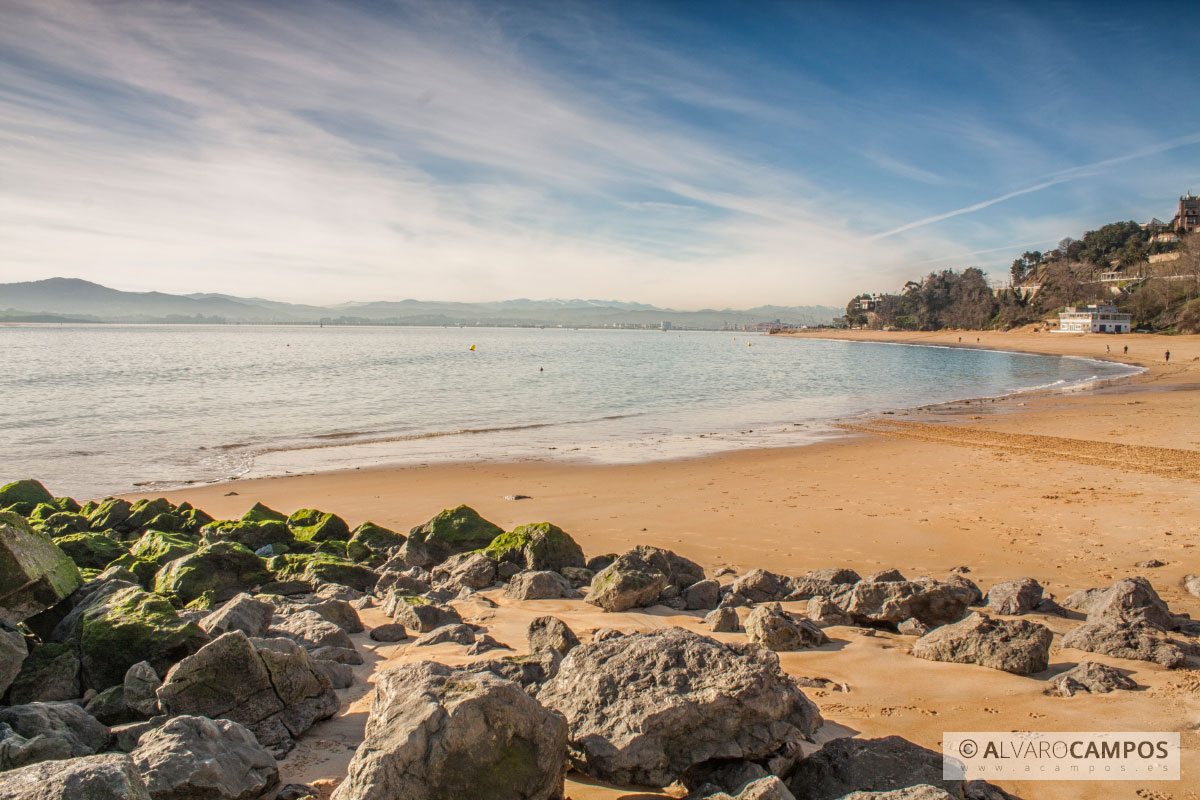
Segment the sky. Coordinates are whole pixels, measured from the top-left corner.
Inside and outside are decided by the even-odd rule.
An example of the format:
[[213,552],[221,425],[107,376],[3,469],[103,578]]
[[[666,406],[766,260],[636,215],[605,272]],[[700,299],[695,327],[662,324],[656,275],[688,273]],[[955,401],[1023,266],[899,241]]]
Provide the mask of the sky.
[[300,302],[404,299],[483,301],[522,297],[620,299],[683,309],[819,304],[840,306],[860,291],[892,291],[932,270],[978,266],[1003,279],[1013,258],[1115,220],[1171,218],[1181,192],[1200,189],[1200,108],[1194,76],[1200,29],[1181,19],[1179,4],[732,2],[378,0],[334,3],[311,0],[1,0],[0,5],[0,282],[74,276],[129,291],[216,292]]

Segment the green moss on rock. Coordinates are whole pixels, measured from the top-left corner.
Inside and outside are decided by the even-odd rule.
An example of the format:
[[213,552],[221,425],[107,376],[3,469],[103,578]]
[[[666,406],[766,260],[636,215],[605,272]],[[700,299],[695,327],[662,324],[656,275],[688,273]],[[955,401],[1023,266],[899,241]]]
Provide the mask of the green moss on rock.
[[485,548],[498,536],[504,533],[503,529],[481,517],[475,510],[464,504],[455,508],[444,510],[426,523],[410,530],[406,547],[424,552],[436,564],[455,554]]
[[584,567],[585,560],[582,548],[562,529],[548,522],[520,526],[510,532],[499,535],[483,550],[484,554],[496,561],[509,561],[531,570],[560,570],[566,567]]
[[149,527],[152,520],[164,514],[170,514],[174,509],[171,503],[163,497],[155,499],[140,499],[132,505],[129,516],[124,523],[129,530],[139,530]]
[[104,601],[84,612],[81,623],[80,650],[85,682],[90,687],[98,689],[121,683],[130,666],[146,659],[161,676],[171,665],[200,649],[209,638],[195,623],[183,621],[165,597],[135,588],[120,589]]
[[80,513],[84,510],[77,501],[69,497],[55,497],[53,501],[56,506],[62,511],[69,513]]
[[265,522],[263,521],[287,522],[287,516],[266,506],[261,503],[256,503],[240,518],[244,521],[249,522]]
[[95,533],[75,533],[58,537],[53,541],[79,568],[102,569],[115,559],[127,553],[123,545],[104,535]]
[[407,537],[401,534],[368,521],[359,526],[353,531],[350,541],[360,543],[375,553],[381,553],[393,548],[403,545]]
[[134,581],[144,588],[153,588],[155,577],[161,566],[158,562],[137,557],[129,553],[125,553],[111,562],[105,568],[117,567],[127,570],[132,574]]
[[0,488],[0,509],[15,507],[17,512],[27,516],[39,503],[54,504],[54,498],[39,481],[29,479],[25,479],[6,484]]
[[295,536],[285,523],[276,520],[252,521],[235,520],[214,522],[206,525],[200,530],[205,542],[215,542],[224,541],[238,543],[253,551],[257,550],[267,545],[281,545],[294,546],[296,541]]
[[37,525],[40,530],[53,538],[70,534],[85,532],[90,529],[90,524],[86,516],[80,514],[60,511],[47,517]]
[[180,534],[151,529],[146,531],[130,548],[129,553],[138,559],[145,560],[160,566],[166,563],[194,552],[198,549],[198,544]]
[[373,588],[378,579],[376,573],[368,568],[345,559],[324,553],[294,554],[277,556],[268,560],[267,566],[275,576],[276,581],[300,580],[315,584],[328,583],[336,583],[363,591],[368,591]]
[[123,499],[110,497],[102,500],[88,516],[93,530],[123,529],[131,513],[132,504]]
[[297,539],[314,542],[321,542],[334,540],[345,541],[350,537],[350,530],[345,521],[337,515],[312,509],[302,509],[295,512],[287,519],[287,523]]
[[72,593],[82,582],[78,569],[72,560],[47,537],[34,532],[25,519],[13,512],[0,511],[0,621],[12,626],[58,603]]
[[203,546],[195,552],[169,562],[161,568],[155,577],[155,591],[164,595],[173,595],[183,603],[188,603],[211,591],[218,602],[229,598],[241,591],[245,591],[272,579],[264,561],[244,546],[231,542],[217,542]]

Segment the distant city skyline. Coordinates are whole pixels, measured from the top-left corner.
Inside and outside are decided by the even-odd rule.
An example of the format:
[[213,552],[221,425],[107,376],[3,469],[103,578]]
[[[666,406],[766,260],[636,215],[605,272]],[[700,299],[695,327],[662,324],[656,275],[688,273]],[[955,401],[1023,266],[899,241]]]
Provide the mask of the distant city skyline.
[[217,292],[323,305],[370,298],[477,302],[518,298],[609,298],[683,309],[823,304],[839,306],[859,291],[890,291],[933,270],[979,266],[1000,279],[1015,256],[1117,220],[1170,219],[1183,192],[1200,190],[1200,112],[1180,74],[1193,56],[1196,35],[1173,4],[1122,7],[1004,3],[918,5],[666,2],[335,2],[7,0],[0,8],[0,283],[73,276],[127,291]]

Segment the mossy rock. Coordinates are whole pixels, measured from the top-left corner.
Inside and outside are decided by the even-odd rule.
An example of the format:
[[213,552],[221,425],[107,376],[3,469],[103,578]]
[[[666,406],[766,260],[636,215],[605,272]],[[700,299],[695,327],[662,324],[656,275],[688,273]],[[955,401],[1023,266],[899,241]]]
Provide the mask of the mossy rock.
[[83,513],[83,507],[76,501],[72,498],[68,497],[55,497],[53,502],[61,511],[69,513]]
[[196,624],[181,619],[169,601],[161,595],[130,587],[119,590],[103,601],[83,613],[80,632],[80,653],[86,686],[99,689],[123,682],[125,674],[132,665],[147,660],[161,676],[175,663],[199,650],[210,639]]
[[138,527],[148,530],[153,530],[173,533],[182,532],[184,529],[184,519],[176,513],[170,512],[164,512],[156,516],[143,526]]
[[295,536],[285,523],[277,520],[251,521],[234,520],[214,522],[206,525],[200,530],[205,542],[214,542],[225,541],[238,543],[253,551],[257,550],[267,545],[284,545],[293,546],[296,542]]
[[163,514],[170,514],[174,509],[171,503],[164,498],[157,498],[152,500],[148,499],[139,500],[132,505],[129,516],[123,525],[130,530],[140,530],[151,526],[151,521]]
[[74,533],[55,538],[54,542],[79,568],[102,569],[115,559],[127,553],[125,547],[117,541],[98,533]]
[[212,609],[216,603],[215,594],[211,591],[206,591],[198,597],[190,602],[185,606],[185,610],[194,611],[202,610],[206,611]]
[[0,621],[12,626],[59,603],[80,586],[82,580],[77,567],[71,559],[47,537],[34,532],[25,519],[14,512],[0,511]]
[[82,514],[60,511],[41,521],[38,525],[39,530],[54,538],[74,533],[86,532],[90,530],[90,524],[88,518]]
[[440,563],[451,555],[485,548],[498,536],[504,533],[503,529],[483,518],[469,506],[461,505],[453,509],[444,510],[426,523],[411,530],[405,545],[406,552],[418,557],[413,562]]
[[351,535],[350,541],[360,543],[375,553],[382,553],[392,548],[402,546],[408,537],[369,521],[357,527]]
[[318,542],[334,540],[346,541],[350,536],[350,530],[346,522],[337,515],[312,509],[302,509],[293,513],[287,520],[288,526],[299,540]]
[[145,560],[160,566],[166,563],[194,552],[199,548],[197,543],[182,535],[175,533],[152,529],[146,531],[133,545],[129,550],[130,554],[138,559]]
[[176,515],[183,521],[180,530],[190,533],[198,533],[204,526],[214,522],[214,518],[202,510],[190,507],[183,508],[189,504],[185,503],[177,508]]
[[26,516],[30,522],[42,522],[46,520],[50,517],[62,512],[53,502],[53,497],[50,502],[38,503]]
[[163,566],[155,576],[155,591],[164,595],[172,595],[185,605],[210,591],[218,603],[272,579],[264,561],[244,546],[233,542],[218,542],[202,546],[195,552],[169,562]]
[[77,510],[81,513],[90,518],[99,506],[97,502],[93,500],[88,500]]
[[317,544],[314,550],[315,553],[331,555],[340,558],[347,559],[347,541],[326,540]]
[[551,523],[544,522],[520,526],[512,531],[498,536],[483,550],[484,554],[496,561],[510,561],[530,570],[560,570],[566,567],[584,567],[585,559],[582,549],[569,534]]
[[88,516],[93,530],[124,529],[131,512],[132,504],[123,499],[110,497],[103,499]]
[[384,560],[383,556],[375,553],[360,542],[354,541],[350,541],[346,543],[346,555],[348,559],[357,563],[378,563]]
[[138,557],[129,553],[125,553],[111,562],[105,568],[119,567],[127,570],[133,575],[135,582],[144,588],[153,588],[156,574],[162,565],[157,562]]
[[255,503],[241,518],[242,521],[251,522],[265,522],[263,521],[287,522],[287,516],[260,503]]
[[10,508],[24,515],[29,515],[38,504],[44,503],[53,505],[54,501],[53,497],[40,482],[30,479],[25,479],[6,484],[0,488],[0,509]]

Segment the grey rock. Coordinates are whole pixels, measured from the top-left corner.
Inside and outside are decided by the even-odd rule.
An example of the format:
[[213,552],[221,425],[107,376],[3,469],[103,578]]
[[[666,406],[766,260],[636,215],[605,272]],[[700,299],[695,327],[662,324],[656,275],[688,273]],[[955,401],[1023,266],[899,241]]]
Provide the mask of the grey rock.
[[1200,597],[1200,576],[1190,574],[1184,577],[1184,589],[1194,596]]
[[82,707],[70,702],[39,703],[0,708],[0,723],[9,728],[14,737],[5,736],[0,748],[0,768],[23,766],[41,758],[74,758],[93,754],[104,748],[109,737],[109,728],[86,713]]
[[593,557],[586,562],[586,568],[592,570],[595,574],[610,566],[617,558],[617,554],[607,554]]
[[822,595],[829,597],[844,590],[849,586],[860,582],[861,578],[854,570],[842,568],[828,568],[819,570],[811,571],[800,577],[790,579],[791,593],[784,599],[791,600],[805,600],[815,596]]
[[385,643],[390,643],[402,641],[408,638],[406,629],[402,624],[396,623],[386,623],[371,629],[370,638],[374,641]]
[[46,761],[0,773],[0,798],[7,800],[152,800],[129,755],[109,753],[61,760]]
[[527,632],[527,637],[530,653],[542,653],[553,652],[560,656],[564,656],[581,643],[574,632],[560,619],[550,616],[544,616],[535,619],[531,622]]
[[282,637],[291,638],[310,651],[325,647],[354,648],[353,642],[345,630],[313,611],[305,610],[276,619],[267,633],[268,637]]
[[1117,670],[1105,664],[1090,661],[1080,663],[1068,671],[1059,674],[1050,679],[1061,696],[1069,697],[1084,692],[1093,694],[1108,693],[1118,689],[1131,690],[1137,687],[1136,682],[1127,677]]
[[283,638],[250,640],[239,630],[222,636],[171,668],[158,692],[159,703],[165,713],[172,716],[184,714],[229,719],[249,728],[263,745],[287,745],[316,721],[330,716],[338,709],[338,699],[330,683],[317,669],[309,655],[292,640]]
[[456,590],[463,587],[478,590],[486,589],[494,584],[497,578],[497,571],[495,563],[482,553],[470,552],[452,556],[432,570],[433,582],[438,585],[448,586]]
[[898,623],[897,629],[900,634],[921,637],[928,633],[930,629],[918,620],[911,618]]
[[555,674],[561,659],[553,654],[536,653],[528,655],[521,655],[489,660],[481,660],[461,667],[472,672],[487,672],[501,678],[515,682],[528,692],[535,693],[540,686]]
[[734,794],[724,791],[707,792],[703,791],[688,795],[688,800],[692,798],[698,798],[702,800],[795,800],[794,796],[787,788],[781,779],[774,775],[767,775],[746,784]]
[[338,663],[357,666],[364,663],[362,656],[357,650],[347,648],[331,646],[323,646],[307,652],[314,661],[332,661]]
[[704,579],[703,570],[693,562],[670,551],[645,545],[639,545],[615,559],[611,564],[596,574],[587,597],[587,602],[611,612],[653,605],[669,586],[679,590]]
[[793,749],[822,722],[817,708],[782,670],[776,655],[755,645],[727,644],[678,628],[665,628],[646,633],[637,633],[574,647],[563,660],[556,676],[542,687],[537,697],[543,704],[564,714],[569,724],[571,757],[576,768],[598,779],[631,785],[661,787],[681,778],[694,766],[713,759],[760,759]]
[[408,629],[424,633],[444,625],[462,622],[461,615],[451,607],[420,598],[401,595],[388,595],[396,600],[389,605],[385,604],[385,613],[397,622],[401,623]]
[[504,596],[518,600],[529,600],[552,599],[574,596],[576,593],[567,580],[557,573],[552,571],[523,571],[513,576],[505,589]]
[[627,635],[623,632],[612,628],[604,627],[595,630],[592,635],[591,643],[598,643],[622,637]]
[[468,645],[475,642],[475,631],[473,627],[463,623],[453,623],[435,629],[418,637],[412,645],[416,647],[429,646],[446,643],[453,643],[463,645]]
[[1077,591],[1067,596],[1061,603],[1065,608],[1081,612],[1088,614],[1092,606],[1107,590],[1100,588],[1090,588]]
[[573,588],[578,589],[590,585],[595,575],[593,571],[583,567],[578,567],[566,566],[558,570],[559,574],[566,578]]
[[117,751],[127,753],[131,752],[137,747],[140,737],[148,731],[165,724],[169,718],[164,715],[160,715],[147,720],[142,720],[115,726],[110,729],[110,748]]
[[834,800],[855,792],[890,792],[926,783],[943,790],[956,800],[963,797],[963,782],[942,779],[942,755],[938,752],[921,747],[897,735],[874,739],[838,738],[825,743],[823,747],[796,765],[787,778],[788,787],[799,800]]
[[123,686],[116,685],[96,694],[85,704],[85,711],[91,716],[106,726],[123,724],[139,720],[143,717],[130,709],[125,702]]
[[1088,622],[1110,621],[1114,623],[1132,624],[1140,622],[1163,631],[1173,630],[1176,625],[1174,617],[1148,581],[1141,577],[1118,580],[1111,587],[1095,597],[1088,608]]
[[687,610],[706,610],[715,609],[720,601],[720,585],[716,580],[708,579],[694,583],[683,590],[682,596]]
[[956,588],[967,600],[969,606],[973,606],[982,605],[984,598],[984,594],[975,582],[965,577],[962,573],[952,572],[943,583]]
[[20,672],[23,663],[28,655],[28,650],[25,638],[20,632],[5,627],[0,629],[0,696],[6,691]]
[[1092,621],[1088,621],[1064,635],[1060,643],[1062,647],[1135,660],[1149,661],[1170,668],[1182,666],[1186,658],[1185,648],[1157,628],[1140,621],[1129,623],[1121,621],[1105,620]]
[[213,636],[218,636],[237,629],[250,637],[262,637],[270,626],[275,609],[271,604],[254,599],[248,593],[239,593],[220,607],[201,619],[198,624],[206,632]]
[[123,683],[123,692],[125,704],[136,713],[146,717],[154,716],[159,711],[157,691],[162,685],[160,678],[148,662],[143,661],[130,667],[125,676]]
[[364,739],[351,762],[347,777],[334,792],[331,800],[388,800],[392,798],[493,798],[497,800],[559,800],[564,786],[567,727],[563,717],[544,708],[516,684],[485,672],[465,672],[428,661],[392,668],[379,674]]
[[737,612],[731,607],[724,607],[713,610],[704,618],[710,630],[714,632],[726,632],[731,633],[739,631],[741,626]]
[[818,595],[809,599],[805,611],[805,616],[817,626],[822,627],[837,625],[850,625],[854,623],[853,617],[838,606],[823,596]]
[[827,596],[861,625],[891,627],[908,618],[916,618],[927,626],[934,627],[957,621],[965,615],[970,599],[970,592],[960,585],[927,580],[916,581],[860,582],[851,585],[842,585]]
[[333,661],[321,659],[314,659],[313,664],[317,672],[326,677],[334,689],[346,689],[354,684],[354,674],[351,666]]
[[317,588],[314,594],[318,601],[323,600],[331,600],[351,603],[367,595],[363,592],[357,589],[347,586],[332,583],[330,584],[325,584]]
[[1135,563],[1135,566],[1139,568],[1160,568],[1167,565],[1166,563],[1156,558]]
[[350,602],[350,605],[356,610],[363,610],[375,607],[376,603],[373,597],[365,594],[364,596]]
[[507,581],[524,569],[523,566],[514,562],[506,562],[500,563],[497,569],[497,576],[499,580]]
[[[310,611],[317,614],[327,621],[339,627],[348,633],[361,633],[365,628],[357,611],[349,601],[333,598],[326,598],[318,602],[299,604],[294,611]],[[348,587],[336,587],[344,590]],[[326,588],[334,585],[329,583]]]
[[750,641],[774,651],[791,651],[816,647],[827,642],[828,638],[817,626],[808,619],[798,618],[783,610],[779,603],[770,603],[756,607],[748,616],[744,624]]
[[1047,668],[1049,661],[1049,651],[1053,636],[1051,630],[1040,624],[1023,620],[1004,620],[992,618],[980,613],[974,613],[962,621],[936,628],[916,641],[913,646],[912,655],[926,660],[975,664],[1022,675],[1039,672]]
[[1024,615],[1033,610],[1042,599],[1043,587],[1033,578],[1023,578],[1016,580],[1003,582],[995,585],[988,591],[986,599],[988,609],[994,613],[1004,615]]
[[74,562],[46,536],[33,532],[26,520],[14,513],[0,511],[0,623],[11,627],[61,602],[81,585],[81,578]]
[[489,635],[484,634],[476,637],[475,641],[466,650],[466,655],[481,655],[488,652],[499,649],[512,650],[508,645],[498,641]]
[[782,600],[793,592],[793,587],[787,577],[761,569],[754,569],[749,572],[737,578],[730,584],[729,591],[741,595],[754,604]]
[[130,755],[153,800],[254,800],[278,781],[278,768],[274,758],[246,727],[229,720],[185,715],[173,718],[160,727],[146,732]]
[[928,784],[922,784],[890,791],[875,792],[867,791],[853,792],[844,796],[839,800],[958,800],[958,796],[953,795],[942,789]]

